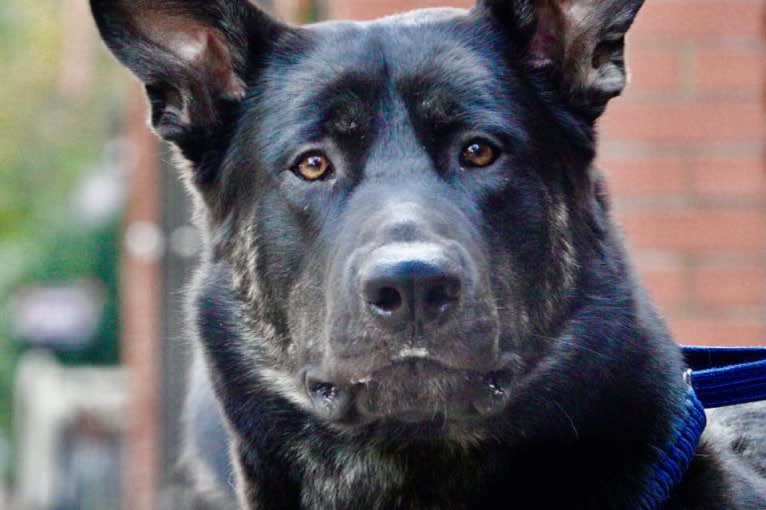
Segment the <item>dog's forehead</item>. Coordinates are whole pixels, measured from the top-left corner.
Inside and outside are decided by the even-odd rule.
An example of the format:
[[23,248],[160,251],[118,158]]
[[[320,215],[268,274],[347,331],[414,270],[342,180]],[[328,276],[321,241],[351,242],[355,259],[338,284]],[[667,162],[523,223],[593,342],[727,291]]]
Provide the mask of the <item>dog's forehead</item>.
[[467,10],[458,8],[448,8],[440,7],[438,8],[430,8],[416,9],[379,18],[367,21],[350,21],[346,20],[334,21],[324,21],[311,24],[304,26],[308,29],[323,29],[326,27],[352,26],[361,27],[390,25],[403,26],[420,26],[454,20],[466,17],[470,13]]
[[[351,106],[348,111],[363,111],[374,103],[384,109],[391,106],[385,100],[400,97],[407,101],[414,99],[423,107],[425,116],[447,112],[460,116],[461,104],[471,104],[470,115],[475,116],[484,111],[498,117],[502,109],[497,103],[513,89],[513,77],[500,61],[503,57],[503,43],[499,37],[490,34],[465,11],[457,9],[428,9],[389,17],[370,22],[325,22],[305,27],[300,43],[285,46],[266,74],[266,88],[262,97],[269,97],[269,104],[263,106],[281,127],[293,132],[297,125],[305,125],[328,116],[325,111],[340,100]],[[352,108],[355,101],[360,107]],[[469,120],[465,124],[478,124]]]
[[488,45],[470,44],[477,34],[477,23],[471,23],[465,10],[456,9],[423,9],[367,22],[328,22],[307,26],[306,30],[311,34],[314,45],[304,58],[301,67],[328,81],[332,81],[334,76],[355,71],[396,84],[402,81],[439,70],[455,78],[469,74],[474,80],[481,79],[490,80],[494,75],[490,68],[498,63],[487,57]]

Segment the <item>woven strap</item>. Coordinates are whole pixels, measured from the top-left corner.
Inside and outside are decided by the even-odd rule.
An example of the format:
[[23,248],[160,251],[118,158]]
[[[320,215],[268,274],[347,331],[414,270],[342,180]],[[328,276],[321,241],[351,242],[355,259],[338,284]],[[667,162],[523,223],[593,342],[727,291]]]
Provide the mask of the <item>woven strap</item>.
[[683,347],[683,352],[690,369],[687,378],[705,408],[712,408],[766,400],[766,348],[692,347]]
[[655,453],[655,461],[651,466],[647,477],[649,481],[642,496],[638,510],[658,510],[664,507],[674,490],[681,482],[693,458],[701,436],[706,424],[706,419],[703,406],[695,394],[694,389],[690,386],[687,392],[683,408],[673,423],[672,436],[664,448],[656,448]]

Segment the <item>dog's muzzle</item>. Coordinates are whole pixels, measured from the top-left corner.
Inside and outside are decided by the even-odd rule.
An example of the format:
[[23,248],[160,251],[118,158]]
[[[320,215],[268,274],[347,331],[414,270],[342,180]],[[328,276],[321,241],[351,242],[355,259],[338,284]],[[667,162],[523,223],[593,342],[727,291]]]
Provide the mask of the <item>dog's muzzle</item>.
[[428,208],[421,201],[387,202],[373,211],[362,209],[352,216],[363,220],[346,225],[332,255],[326,297],[328,312],[321,355],[308,359],[302,374],[302,384],[317,413],[334,422],[357,423],[389,418],[405,421],[426,421],[441,416],[449,420],[484,416],[496,412],[505,402],[510,373],[499,351],[499,326],[496,306],[489,286],[487,264],[474,231],[464,217],[450,205]]

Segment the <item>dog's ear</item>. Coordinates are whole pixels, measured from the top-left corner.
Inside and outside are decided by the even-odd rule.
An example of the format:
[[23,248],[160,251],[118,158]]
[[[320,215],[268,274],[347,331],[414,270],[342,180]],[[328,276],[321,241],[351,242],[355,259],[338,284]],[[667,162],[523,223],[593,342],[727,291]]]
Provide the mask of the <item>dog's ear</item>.
[[625,36],[644,0],[479,0],[478,9],[489,13],[508,27],[516,45],[521,48],[530,66],[551,72],[560,85],[562,92],[570,104],[592,119],[602,114],[609,99],[620,94],[626,83],[626,72],[624,56],[624,46]]
[[102,37],[114,55],[144,83],[152,106],[152,124],[160,136],[190,150],[220,122],[221,106],[228,102],[237,102],[244,96],[247,82],[251,79],[252,67],[259,53],[266,51],[284,27],[246,0],[91,0],[91,7]]

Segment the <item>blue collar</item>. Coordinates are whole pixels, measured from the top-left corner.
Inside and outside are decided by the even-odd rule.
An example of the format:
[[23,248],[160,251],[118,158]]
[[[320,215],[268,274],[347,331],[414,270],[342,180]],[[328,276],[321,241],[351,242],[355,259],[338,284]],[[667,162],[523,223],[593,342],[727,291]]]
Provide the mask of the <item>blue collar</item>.
[[689,368],[684,375],[688,388],[683,406],[672,422],[670,439],[663,448],[657,448],[654,453],[654,460],[648,470],[646,487],[637,510],[658,510],[664,507],[674,490],[681,482],[691,463],[706,424],[705,408],[712,408],[766,400],[766,348],[683,347],[682,350]]
[[661,448],[656,448],[654,452],[654,461],[650,466],[647,475],[647,482],[637,510],[660,510],[670,498],[673,491],[681,482],[690,466],[706,423],[706,418],[703,405],[697,398],[693,387],[689,385],[685,398],[684,405],[676,416],[671,427],[671,436],[667,443]]

